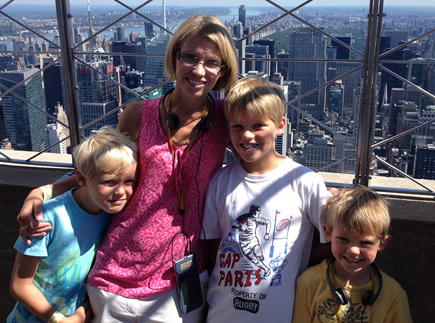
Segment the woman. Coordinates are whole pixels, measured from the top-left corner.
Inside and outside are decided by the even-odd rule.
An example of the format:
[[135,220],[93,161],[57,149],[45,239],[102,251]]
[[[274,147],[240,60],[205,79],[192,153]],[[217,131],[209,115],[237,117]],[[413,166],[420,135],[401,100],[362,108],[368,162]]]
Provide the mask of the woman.
[[[119,131],[128,133],[137,138],[141,160],[137,189],[128,206],[114,218],[104,241],[97,255],[95,264],[88,277],[88,291],[96,321],[109,321],[198,322],[201,316],[201,308],[185,314],[179,308],[173,262],[193,252],[196,256],[199,269],[204,269],[206,254],[203,241],[199,240],[205,193],[209,179],[214,170],[222,165],[226,143],[224,132],[223,100],[214,100],[207,95],[213,89],[228,88],[237,78],[237,58],[231,36],[224,24],[218,18],[208,15],[199,15],[186,20],[176,31],[167,46],[165,57],[165,68],[169,78],[176,81],[176,88],[162,98],[133,103],[125,109],[118,124]],[[38,215],[41,204],[42,189],[37,188],[30,193],[17,220],[24,228],[22,236],[26,235],[37,225],[32,222],[32,213]],[[48,186],[56,194],[74,184],[70,181]],[[50,228],[46,223],[33,231],[37,235]]]

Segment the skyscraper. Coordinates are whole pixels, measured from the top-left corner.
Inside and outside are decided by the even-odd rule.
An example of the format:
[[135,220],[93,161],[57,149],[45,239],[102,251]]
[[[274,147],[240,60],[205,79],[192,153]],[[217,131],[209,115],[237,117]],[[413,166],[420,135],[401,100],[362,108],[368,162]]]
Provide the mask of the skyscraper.
[[151,39],[154,36],[153,31],[153,24],[149,22],[145,21],[147,22],[144,22],[144,26],[145,36],[147,39]]
[[[167,80],[164,70],[164,57],[156,57],[159,55],[164,56],[167,44],[169,40],[170,35],[166,33],[161,33],[156,37],[149,42],[146,47],[146,54],[153,55],[157,55],[154,57],[146,57],[145,62],[145,69],[144,87],[153,87]],[[164,92],[169,89],[173,86],[171,82],[165,88]]]
[[[139,54],[145,53],[145,43],[141,41],[130,42],[124,41],[117,41],[112,43],[112,47],[111,51],[114,53]],[[121,65],[130,66],[131,71],[132,70],[144,71],[145,65],[145,58],[142,56],[120,55],[116,55],[118,56],[113,56],[113,65],[117,66]]]
[[[40,74],[35,74],[39,69],[31,68],[33,69],[0,72],[0,83],[7,88],[11,88],[18,83],[35,75],[14,91],[18,96],[10,94],[5,95],[2,99],[3,107],[3,113],[6,137],[10,140],[13,149],[17,150],[36,151],[41,151],[44,147],[44,140],[46,119],[45,115],[32,106],[27,104],[26,100],[40,109],[44,109],[42,90],[41,78]],[[1,86],[0,91],[6,90]]]
[[246,25],[246,12],[245,5],[240,5],[239,8],[239,22],[241,22],[243,27],[243,29]]
[[53,123],[47,125],[45,131],[45,148],[47,148],[57,143],[60,143],[55,146],[51,148],[48,152],[66,154],[67,152],[67,148],[66,141],[62,141],[65,137],[65,135],[60,131],[59,131],[57,124]]
[[259,45],[260,44],[256,44],[252,45],[246,46],[246,57],[248,57],[248,54],[252,54],[251,58],[255,58],[259,60],[251,61],[251,64],[246,63],[247,66],[250,65],[250,66],[249,70],[247,67],[247,73],[249,71],[256,71],[268,74],[270,75],[270,61],[264,59],[269,59],[270,57],[269,50],[269,46]]
[[435,179],[435,144],[427,144],[429,145],[418,147],[416,149],[415,163],[414,170],[414,177],[419,178],[433,180]]
[[[83,126],[91,122],[114,109],[118,106],[117,102],[116,89],[115,83],[88,67],[82,64],[77,64],[78,71],[77,76],[79,87],[80,115],[81,119],[81,123]],[[90,127],[85,128],[85,136],[89,136],[92,130],[96,130],[105,125],[111,125],[116,126],[117,122],[117,117],[116,113],[112,113],[111,115],[90,126]],[[94,68],[110,77],[113,77],[113,63],[109,60],[101,59],[89,64]]]
[[[322,34],[309,28],[301,28],[301,29],[291,34],[290,38],[289,59],[293,60],[302,59],[326,59],[326,40]],[[301,81],[302,94],[320,86],[326,82],[326,64],[323,62],[289,62],[288,81]],[[318,105],[323,105],[324,96],[324,88],[302,99],[302,103]]]
[[[337,48],[336,54],[336,58],[339,59],[346,59],[344,60],[350,59],[350,50],[339,43],[333,39],[331,39],[331,46]],[[345,44],[350,46],[351,43],[352,35],[333,35],[334,37]]]
[[124,27],[122,26],[118,27],[117,26],[116,37],[117,35],[116,40],[119,41],[123,41],[125,40],[125,36]]
[[[272,59],[276,58],[275,57],[275,41],[272,39],[267,39],[263,38],[263,39],[256,40],[254,41],[254,45],[256,44],[264,46],[267,46],[268,48],[269,57]],[[276,62],[269,62],[270,67],[270,71],[269,74],[271,75],[277,71]]]

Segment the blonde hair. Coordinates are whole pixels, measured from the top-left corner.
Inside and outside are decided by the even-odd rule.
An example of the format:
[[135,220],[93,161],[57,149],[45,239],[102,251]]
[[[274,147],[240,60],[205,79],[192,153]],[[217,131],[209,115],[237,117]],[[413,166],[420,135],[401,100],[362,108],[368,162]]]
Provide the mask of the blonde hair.
[[282,118],[286,113],[286,99],[282,90],[278,85],[263,78],[255,77],[247,77],[239,80],[231,87],[225,101],[224,110],[227,120],[232,116],[240,115],[259,116],[265,118],[269,118],[277,125],[281,122]]
[[88,179],[90,179],[99,172],[110,173],[117,173],[122,174],[133,164],[137,164],[138,156],[138,149],[134,139],[117,131],[116,129],[105,126],[89,137],[74,149],[73,153],[73,157],[76,163],[76,168]]
[[334,226],[338,225],[343,226],[343,229],[350,232],[356,236],[361,236],[365,234],[371,234],[380,239],[381,243],[385,242],[385,238],[388,234],[390,223],[390,218],[388,208],[388,202],[380,195],[367,187],[359,185],[353,188],[347,188],[329,198],[325,207],[326,227],[331,235]]
[[237,79],[238,71],[238,62],[235,47],[230,33],[226,26],[216,17],[208,14],[200,14],[187,19],[175,32],[172,36],[166,48],[165,59],[165,71],[170,79],[176,80],[176,54],[181,48],[185,40],[195,35],[202,36],[216,45],[223,64],[225,65],[222,76],[218,80],[213,90],[228,88]]

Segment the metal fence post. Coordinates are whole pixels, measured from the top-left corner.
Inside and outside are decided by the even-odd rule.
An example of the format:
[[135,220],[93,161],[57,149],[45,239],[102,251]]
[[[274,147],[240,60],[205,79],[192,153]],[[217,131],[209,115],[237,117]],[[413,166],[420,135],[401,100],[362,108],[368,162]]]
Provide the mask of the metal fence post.
[[56,0],[56,11],[58,23],[59,39],[60,40],[61,56],[62,84],[65,108],[68,117],[71,145],[73,147],[77,146],[80,142],[80,108],[78,96],[77,78],[76,77],[74,60],[72,48],[72,16],[70,12],[70,0]]

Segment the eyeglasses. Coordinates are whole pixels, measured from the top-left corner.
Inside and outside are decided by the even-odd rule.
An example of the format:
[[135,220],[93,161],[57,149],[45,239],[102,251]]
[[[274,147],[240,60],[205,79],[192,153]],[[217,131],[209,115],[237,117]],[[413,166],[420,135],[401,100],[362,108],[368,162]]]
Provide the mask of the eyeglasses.
[[217,73],[221,71],[226,66],[223,64],[219,64],[218,62],[211,60],[201,60],[196,57],[196,56],[189,54],[184,54],[177,51],[176,53],[177,59],[181,62],[186,66],[192,67],[197,65],[198,63],[202,63],[204,68],[208,71],[212,73]]

